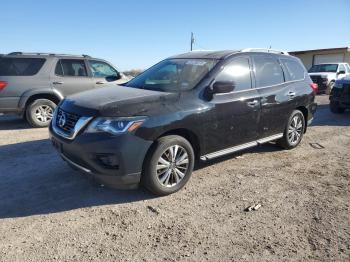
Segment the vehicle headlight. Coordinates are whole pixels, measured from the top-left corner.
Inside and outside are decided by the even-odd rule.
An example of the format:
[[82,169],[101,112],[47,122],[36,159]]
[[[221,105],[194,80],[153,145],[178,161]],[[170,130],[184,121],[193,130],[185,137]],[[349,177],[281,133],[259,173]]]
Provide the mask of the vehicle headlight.
[[99,117],[92,121],[89,125],[85,132],[89,133],[106,132],[115,135],[131,132],[139,128],[146,119],[145,117],[120,118],[106,117]]

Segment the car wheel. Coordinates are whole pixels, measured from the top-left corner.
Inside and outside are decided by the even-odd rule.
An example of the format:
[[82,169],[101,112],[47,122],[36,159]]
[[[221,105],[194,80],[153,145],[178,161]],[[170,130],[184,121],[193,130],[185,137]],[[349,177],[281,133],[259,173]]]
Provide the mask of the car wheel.
[[329,95],[330,95],[331,91],[332,90],[335,83],[333,80],[332,83],[331,81],[329,85],[328,85],[326,90],[325,91],[326,94]]
[[26,118],[28,122],[31,126],[39,128],[42,127],[47,127],[49,124],[53,116],[54,109],[56,108],[56,104],[50,100],[46,99],[38,99],[36,100],[35,100],[27,106],[26,111]]
[[302,112],[298,110],[294,110],[290,116],[288,120],[288,123],[285,129],[283,137],[279,140],[278,139],[278,144],[282,146],[283,148],[288,149],[292,149],[296,147],[301,141],[304,133],[305,127],[305,121],[304,116]]
[[330,108],[331,112],[337,114],[341,114],[345,112],[345,109],[339,106],[339,103],[334,101],[330,101]]
[[174,135],[170,135],[158,139],[146,158],[142,178],[142,182],[146,188],[156,195],[166,195],[174,193],[183,188],[190,178],[194,165],[194,152],[190,143],[183,137]]

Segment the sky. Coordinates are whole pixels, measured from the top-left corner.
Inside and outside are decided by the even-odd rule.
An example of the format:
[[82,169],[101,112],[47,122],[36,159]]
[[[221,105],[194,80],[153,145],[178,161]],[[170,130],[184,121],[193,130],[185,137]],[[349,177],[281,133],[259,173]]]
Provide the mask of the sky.
[[310,49],[350,46],[350,26],[349,22],[350,0],[296,0],[292,1],[274,0],[246,0],[242,1],[226,0],[176,0],[172,1],[162,0],[99,0],[61,0],[57,1],[41,0],[1,0],[0,5],[0,54],[16,51],[79,54],[86,54],[110,61],[121,70],[144,69],[163,59],[173,55],[190,51],[190,35],[193,31],[196,39],[194,49],[222,50],[227,49],[238,49],[250,47],[258,47],[278,49],[290,51]]

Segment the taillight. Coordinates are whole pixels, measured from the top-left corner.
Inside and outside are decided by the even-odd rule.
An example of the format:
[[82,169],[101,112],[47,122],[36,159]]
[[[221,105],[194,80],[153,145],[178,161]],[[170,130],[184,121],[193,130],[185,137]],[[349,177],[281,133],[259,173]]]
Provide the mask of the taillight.
[[315,83],[311,83],[310,86],[313,90],[316,95],[318,91],[318,85]]
[[5,81],[0,81],[0,91],[4,89],[7,85],[7,82]]

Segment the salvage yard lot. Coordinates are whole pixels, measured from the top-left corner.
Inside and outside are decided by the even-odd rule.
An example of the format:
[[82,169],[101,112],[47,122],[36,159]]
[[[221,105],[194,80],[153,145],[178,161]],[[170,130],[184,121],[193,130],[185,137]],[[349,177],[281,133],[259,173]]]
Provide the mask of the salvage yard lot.
[[[87,261],[91,260],[112,261],[275,261],[295,260],[350,261],[350,112],[337,116],[328,111],[328,96],[317,96],[319,107],[313,124],[309,129],[299,147],[291,151],[285,151],[273,144],[264,145],[199,166],[184,190],[167,197],[156,198],[142,189],[127,191],[113,190],[102,187],[71,169],[61,160],[50,144],[47,129],[32,129],[17,118],[0,116],[0,261]],[[262,207],[258,211],[244,212],[245,207],[261,202]]]

